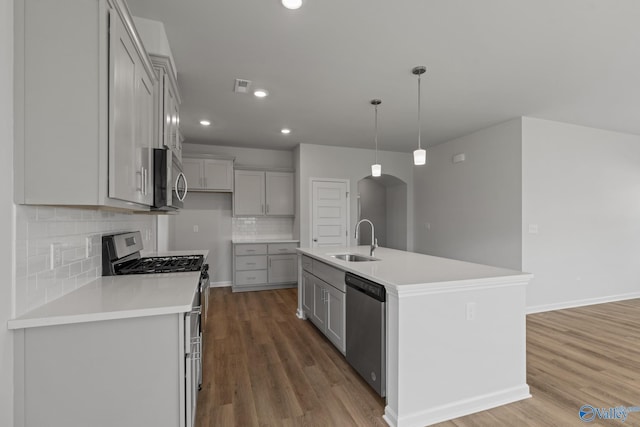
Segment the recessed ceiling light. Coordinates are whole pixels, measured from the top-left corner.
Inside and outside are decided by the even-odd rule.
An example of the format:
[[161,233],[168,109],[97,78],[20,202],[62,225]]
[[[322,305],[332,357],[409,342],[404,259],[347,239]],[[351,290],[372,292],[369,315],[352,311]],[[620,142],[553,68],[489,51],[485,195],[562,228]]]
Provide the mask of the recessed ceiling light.
[[287,128],[283,128],[282,130],[281,128],[281,133],[284,134],[288,134],[292,131],[291,130]]
[[210,126],[211,122],[207,120],[201,120],[200,123],[203,126]]
[[300,8],[302,4],[302,0],[281,0],[282,5],[287,8],[293,10],[298,9]]
[[257,89],[254,93],[255,96],[261,98],[267,97],[268,93],[266,90],[261,89]]

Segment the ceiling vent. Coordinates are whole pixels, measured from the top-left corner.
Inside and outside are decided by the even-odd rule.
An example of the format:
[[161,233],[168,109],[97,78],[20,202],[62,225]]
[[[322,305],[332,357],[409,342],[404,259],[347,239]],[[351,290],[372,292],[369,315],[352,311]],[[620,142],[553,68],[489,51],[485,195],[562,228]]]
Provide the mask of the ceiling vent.
[[236,79],[235,81],[234,88],[234,92],[237,93],[247,93],[249,92],[249,88],[252,82],[249,80],[240,79]]

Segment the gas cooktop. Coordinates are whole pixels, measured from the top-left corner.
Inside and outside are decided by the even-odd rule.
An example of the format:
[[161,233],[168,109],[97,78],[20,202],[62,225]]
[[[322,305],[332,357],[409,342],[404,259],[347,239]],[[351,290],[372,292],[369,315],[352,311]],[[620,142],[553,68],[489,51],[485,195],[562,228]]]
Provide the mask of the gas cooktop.
[[163,273],[200,271],[202,267],[204,257],[201,255],[186,255],[182,256],[150,257],[139,258],[120,264],[115,267],[116,274],[142,274]]

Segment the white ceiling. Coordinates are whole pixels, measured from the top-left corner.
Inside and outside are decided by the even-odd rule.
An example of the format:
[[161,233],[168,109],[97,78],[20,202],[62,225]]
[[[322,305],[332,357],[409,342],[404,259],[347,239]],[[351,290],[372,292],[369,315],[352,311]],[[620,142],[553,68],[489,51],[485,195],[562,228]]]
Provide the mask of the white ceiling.
[[[182,100],[180,125],[187,142],[263,148],[289,149],[299,143],[373,148],[374,112],[369,100],[379,98],[380,149],[410,152],[417,144],[417,80],[410,70],[417,65],[428,66],[422,81],[422,143],[435,144],[520,116],[530,116],[640,135],[640,0],[350,0],[346,1],[306,0],[301,10],[286,10],[278,0],[127,0],[133,15],[163,22],[176,62]],[[271,92],[265,100],[233,93],[234,78],[244,78]],[[205,117],[213,123],[206,129],[197,123]],[[278,132],[285,126],[293,130],[287,137]]]

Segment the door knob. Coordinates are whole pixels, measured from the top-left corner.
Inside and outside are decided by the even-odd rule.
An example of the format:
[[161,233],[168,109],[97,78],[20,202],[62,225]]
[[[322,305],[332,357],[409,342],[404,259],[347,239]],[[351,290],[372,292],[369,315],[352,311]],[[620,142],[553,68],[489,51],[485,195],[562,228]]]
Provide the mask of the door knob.
[[319,240],[317,238],[313,238],[313,241],[316,242]]

